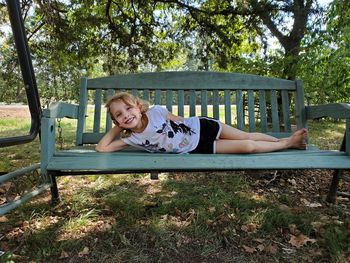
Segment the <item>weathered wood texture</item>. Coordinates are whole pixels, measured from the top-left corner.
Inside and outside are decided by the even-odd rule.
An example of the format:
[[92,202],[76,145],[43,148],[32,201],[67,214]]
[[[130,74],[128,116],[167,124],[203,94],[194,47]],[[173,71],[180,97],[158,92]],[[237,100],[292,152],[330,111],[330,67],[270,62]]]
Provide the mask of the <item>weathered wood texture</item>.
[[[335,104],[305,107],[304,102],[304,94],[302,82],[278,79],[246,74],[205,72],[162,72],[122,75],[92,79],[82,78],[81,84],[79,105],[72,105],[65,103],[59,103],[44,111],[42,123],[41,158],[41,166],[43,173],[50,171],[82,171],[87,173],[94,173],[100,171],[108,171],[117,173],[139,171],[178,171],[211,170],[266,169],[310,169],[319,168],[350,169],[349,127],[350,109],[348,104]],[[126,151],[111,153],[97,153],[83,146],[97,143],[104,133],[113,126],[110,117],[105,115],[104,104],[108,98],[118,91],[126,91],[150,101],[151,104],[158,104],[162,105],[175,114],[182,116],[203,115],[221,119],[222,121],[246,131],[259,131],[279,137],[285,137],[290,135],[293,129],[307,127],[307,120],[327,116],[347,119],[344,151],[324,151],[311,147],[307,151],[290,150],[271,153],[245,155],[235,154],[211,154],[207,155],[195,154],[170,155],[164,154],[154,154],[138,151]],[[55,119],[64,117],[78,119],[76,138],[77,148],[60,151],[55,149]],[[86,118],[93,117],[92,127],[87,127]],[[88,110],[89,103],[94,105],[92,110]]]

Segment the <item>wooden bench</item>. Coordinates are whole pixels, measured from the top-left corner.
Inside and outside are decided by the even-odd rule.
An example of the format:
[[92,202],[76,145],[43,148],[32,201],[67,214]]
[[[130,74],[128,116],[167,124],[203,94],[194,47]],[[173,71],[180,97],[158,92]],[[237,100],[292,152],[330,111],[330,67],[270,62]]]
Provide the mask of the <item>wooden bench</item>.
[[[106,174],[143,172],[154,173],[169,171],[190,171],[264,169],[335,169],[334,176],[327,201],[334,202],[337,192],[338,181],[342,176],[342,169],[350,169],[350,104],[333,104],[314,106],[305,106],[303,85],[301,80],[293,81],[247,74],[208,72],[162,72],[121,75],[89,79],[81,78],[80,97],[79,105],[75,105],[59,102],[44,110],[41,125],[41,172],[52,184],[51,190],[53,202],[59,199],[55,176],[67,175]],[[346,119],[346,124],[343,142],[339,151],[320,150],[311,145],[305,150],[288,150],[270,153],[252,154],[247,155],[241,154],[162,154],[148,153],[133,149],[111,153],[99,153],[94,151],[94,146],[112,126],[111,118],[105,114],[104,105],[107,98],[119,91],[126,91],[150,101],[151,103],[164,105],[169,111],[181,116],[198,115],[220,118],[226,123],[251,132],[260,131],[278,137],[285,137],[290,135],[293,129],[307,128],[307,120],[326,117]],[[56,119],[65,117],[77,119],[76,148],[60,150],[55,149],[56,133]],[[93,114],[93,124],[89,128],[86,119]],[[95,108],[88,110],[88,104],[93,104]]]

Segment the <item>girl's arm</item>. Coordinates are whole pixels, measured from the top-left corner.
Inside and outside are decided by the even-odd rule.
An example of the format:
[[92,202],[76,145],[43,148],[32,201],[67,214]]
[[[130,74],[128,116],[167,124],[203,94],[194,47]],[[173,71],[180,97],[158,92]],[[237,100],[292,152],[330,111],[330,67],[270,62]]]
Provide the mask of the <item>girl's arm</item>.
[[125,142],[119,139],[114,139],[120,134],[121,128],[117,126],[115,126],[107,132],[99,142],[95,148],[96,151],[101,152],[112,152],[121,150],[128,146]]
[[168,112],[167,119],[171,120],[175,122],[179,121],[183,121],[184,119],[183,117],[175,115],[170,112]]

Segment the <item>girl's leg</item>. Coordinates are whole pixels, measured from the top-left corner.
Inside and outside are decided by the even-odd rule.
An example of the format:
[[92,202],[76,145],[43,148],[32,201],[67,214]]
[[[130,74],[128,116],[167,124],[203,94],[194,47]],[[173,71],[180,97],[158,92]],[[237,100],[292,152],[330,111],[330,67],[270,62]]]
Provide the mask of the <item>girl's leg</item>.
[[281,150],[291,148],[301,149],[305,149],[306,145],[305,141],[307,136],[307,131],[304,129],[302,129],[297,131],[291,136],[287,138],[281,140],[275,141],[264,141],[244,140],[240,140],[220,139],[216,141],[216,153],[256,153],[269,152]]
[[220,139],[239,140],[245,140],[262,141],[275,142],[279,141],[279,139],[272,136],[261,133],[255,132],[251,133],[243,131],[240,130],[226,124],[222,123],[221,122],[222,130],[220,135]]

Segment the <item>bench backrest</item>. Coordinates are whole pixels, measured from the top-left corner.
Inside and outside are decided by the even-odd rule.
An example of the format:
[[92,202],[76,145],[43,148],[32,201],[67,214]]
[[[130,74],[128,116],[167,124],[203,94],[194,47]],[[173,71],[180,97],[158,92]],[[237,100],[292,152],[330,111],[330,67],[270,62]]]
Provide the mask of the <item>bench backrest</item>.
[[[138,96],[155,104],[163,105],[170,111],[179,116],[207,116],[219,119],[242,130],[247,130],[251,132],[258,131],[272,134],[276,136],[283,136],[283,133],[290,133],[293,124],[300,128],[305,126],[304,94],[302,82],[246,74],[213,72],[160,72],[156,73],[145,73],[121,75],[89,79],[81,78],[79,114],[77,132],[77,145],[97,143],[104,133],[112,127],[112,122],[104,108],[105,101],[117,92],[126,91]],[[87,126],[87,119],[88,115],[93,115],[93,121],[89,121]],[[93,109],[89,109],[88,104],[92,104]]]

